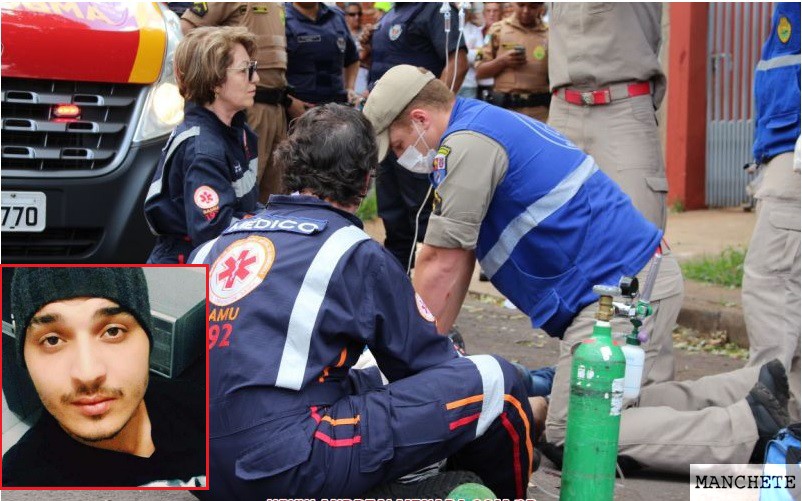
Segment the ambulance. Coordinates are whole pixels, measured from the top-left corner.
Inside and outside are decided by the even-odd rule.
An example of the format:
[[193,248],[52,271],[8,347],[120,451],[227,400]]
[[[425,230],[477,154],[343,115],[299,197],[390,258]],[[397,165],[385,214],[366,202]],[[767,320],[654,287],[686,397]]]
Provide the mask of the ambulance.
[[178,18],[164,4],[131,2],[1,2],[2,43],[0,98],[2,120],[0,174],[2,181],[2,263],[144,263],[154,242],[143,215],[143,199],[169,133],[183,119],[183,104],[173,75],[173,54],[182,35]]

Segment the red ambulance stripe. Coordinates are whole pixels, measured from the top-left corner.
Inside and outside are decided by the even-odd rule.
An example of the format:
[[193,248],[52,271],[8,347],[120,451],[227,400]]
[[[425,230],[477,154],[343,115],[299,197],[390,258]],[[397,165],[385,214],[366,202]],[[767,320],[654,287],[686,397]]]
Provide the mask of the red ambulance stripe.
[[523,490],[523,481],[520,458],[520,439],[512,424],[509,420],[505,411],[501,416],[502,424],[506,429],[512,440],[513,444],[513,462],[516,481],[516,496],[519,500],[525,498]]
[[455,421],[451,422],[449,425],[450,430],[452,431],[459,427],[466,425],[470,423],[479,419],[481,413],[477,413],[472,415],[464,417]]
[[315,438],[324,442],[328,445],[332,447],[350,447],[356,444],[361,443],[361,436],[359,435],[349,439],[334,439],[330,437],[319,431],[315,431]]

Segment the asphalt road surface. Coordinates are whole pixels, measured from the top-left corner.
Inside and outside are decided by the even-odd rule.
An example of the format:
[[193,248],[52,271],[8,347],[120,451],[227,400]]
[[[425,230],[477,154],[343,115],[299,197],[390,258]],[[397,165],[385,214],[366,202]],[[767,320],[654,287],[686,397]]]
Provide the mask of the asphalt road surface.
[[[466,342],[468,353],[492,353],[501,355],[530,367],[536,367],[553,364],[558,352],[558,342],[543,333],[532,329],[527,317],[516,310],[507,309],[490,300],[482,300],[476,297],[468,297],[457,324]],[[6,491],[1,494],[8,501],[24,500],[29,501],[51,500],[78,501],[190,500],[197,499],[188,492],[182,491],[15,491]],[[687,499],[689,495],[688,478],[654,473],[641,473],[635,476],[617,481],[616,500],[633,501],[639,500],[668,501]],[[742,367],[745,362],[724,356],[676,350],[677,379],[694,379],[706,375],[725,372]],[[550,463],[544,458],[543,464],[533,477],[528,494],[531,499],[546,500],[556,499],[559,495],[559,472],[550,467]]]

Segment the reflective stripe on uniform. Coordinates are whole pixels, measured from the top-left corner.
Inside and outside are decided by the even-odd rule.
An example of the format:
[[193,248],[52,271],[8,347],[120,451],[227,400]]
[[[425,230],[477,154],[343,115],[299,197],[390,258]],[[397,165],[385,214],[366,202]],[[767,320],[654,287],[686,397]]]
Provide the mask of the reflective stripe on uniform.
[[198,249],[194,257],[189,264],[210,264],[204,262],[214,244],[216,243],[219,237],[207,242],[200,247]]
[[510,257],[514,249],[524,236],[538,226],[541,222],[570,201],[587,179],[599,169],[594,160],[590,155],[586,159],[548,193],[529,206],[525,211],[509,222],[500,235],[498,240],[480,262],[481,267],[487,276],[492,277]]
[[317,252],[306,273],[292,309],[286,338],[277,376],[276,386],[296,390],[301,388],[308,359],[311,339],[315,325],[333,273],[343,256],[356,244],[370,238],[365,232],[354,226],[348,226],[333,233]]
[[171,158],[178,146],[187,139],[200,135],[200,126],[194,126],[177,135],[170,144],[169,148],[165,156],[162,168],[161,175],[151,183],[145,200],[147,201],[161,193],[164,177]]
[[766,70],[789,66],[800,65],[800,54],[793,54],[791,55],[786,55],[766,60],[760,60],[756,68],[757,71],[764,71]]
[[256,183],[258,164],[258,158],[254,158],[250,160],[248,169],[241,178],[231,183],[234,190],[236,197],[240,198],[247,194],[252,190]]
[[504,403],[504,378],[502,370],[497,360],[493,357],[489,355],[473,355],[465,357],[476,365],[482,380],[483,394],[482,407],[476,430],[476,438],[482,436],[487,429],[492,423],[502,412]]

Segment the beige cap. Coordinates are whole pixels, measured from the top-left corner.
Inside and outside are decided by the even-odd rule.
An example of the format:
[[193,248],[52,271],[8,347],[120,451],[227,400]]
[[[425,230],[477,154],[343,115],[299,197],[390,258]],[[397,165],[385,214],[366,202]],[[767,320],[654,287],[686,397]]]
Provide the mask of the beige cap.
[[389,144],[389,126],[400,114],[409,103],[414,99],[427,83],[435,78],[433,74],[427,70],[410,65],[398,65],[387,71],[377,82],[366,101],[363,112],[373,126],[376,131],[379,156],[380,162],[386,156]]

